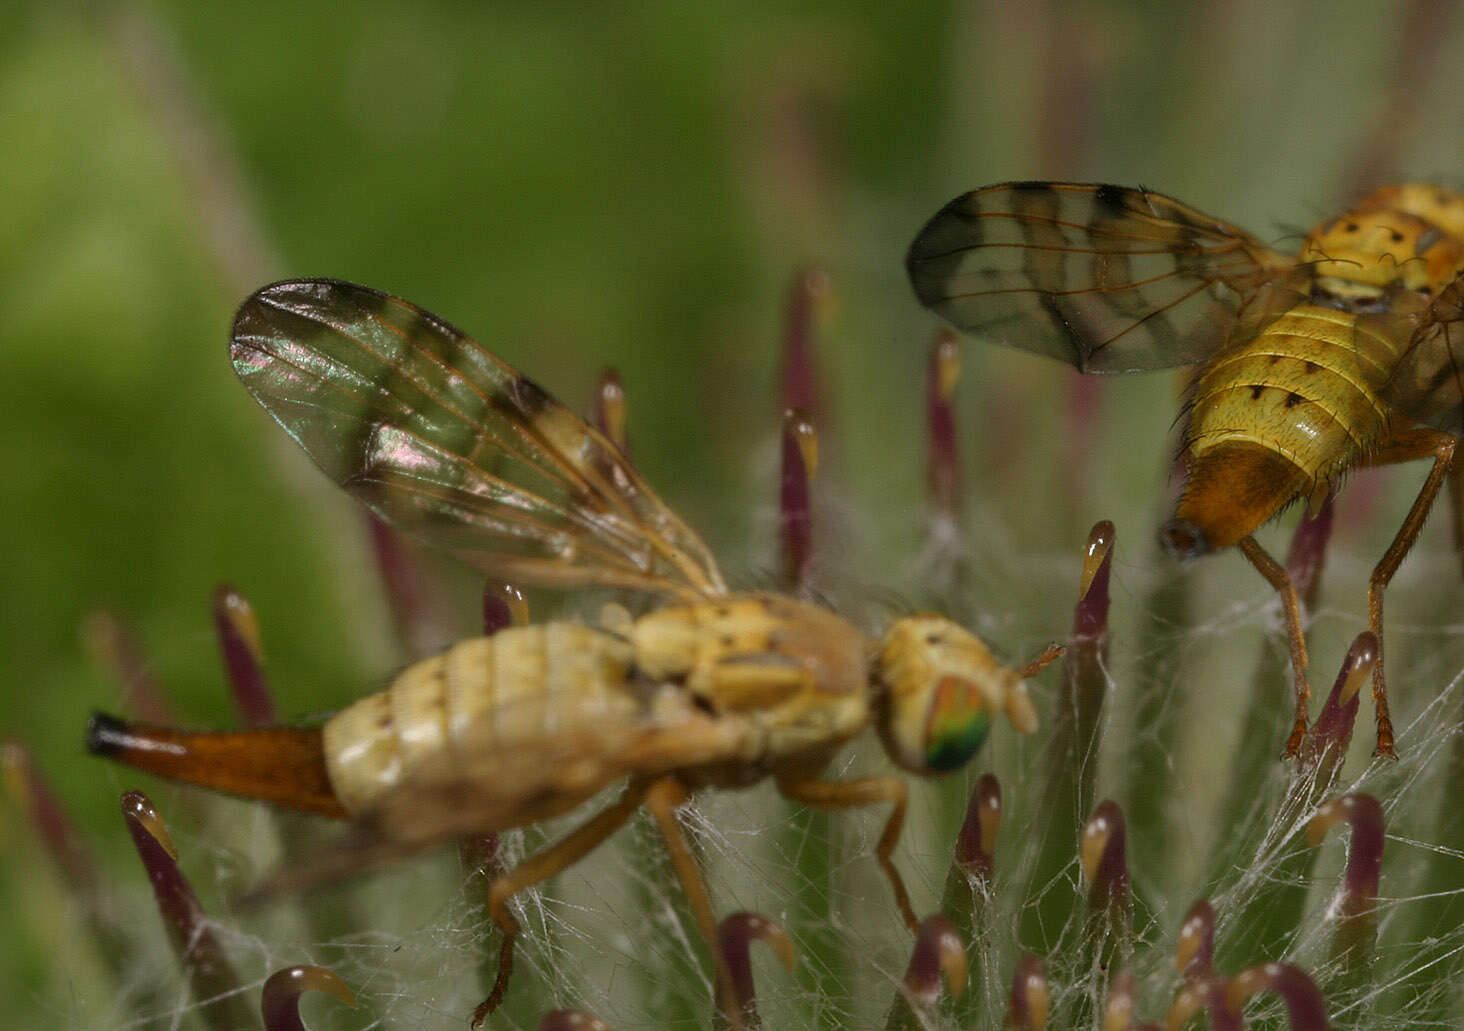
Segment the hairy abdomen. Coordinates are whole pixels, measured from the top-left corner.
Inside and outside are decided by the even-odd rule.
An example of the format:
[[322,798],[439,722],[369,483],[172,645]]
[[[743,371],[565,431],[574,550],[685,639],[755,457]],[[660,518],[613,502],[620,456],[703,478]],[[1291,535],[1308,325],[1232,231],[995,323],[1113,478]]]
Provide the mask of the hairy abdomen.
[[1221,354],[1203,370],[1196,383],[1184,447],[1189,479],[1174,519],[1164,533],[1171,550],[1195,553],[1227,547],[1252,532],[1292,500],[1328,485],[1375,447],[1388,431],[1388,410],[1370,387],[1395,360],[1390,343],[1359,325],[1356,315],[1303,303],[1271,321],[1251,342]]
[[343,806],[352,814],[364,813],[389,792],[419,782],[439,783],[472,776],[493,753],[509,753],[549,738],[572,739],[602,725],[640,717],[649,702],[631,681],[632,649],[622,637],[567,621],[507,629],[494,636],[463,641],[442,654],[410,666],[386,690],[360,700],[331,719],[323,729],[326,764],[332,785]]

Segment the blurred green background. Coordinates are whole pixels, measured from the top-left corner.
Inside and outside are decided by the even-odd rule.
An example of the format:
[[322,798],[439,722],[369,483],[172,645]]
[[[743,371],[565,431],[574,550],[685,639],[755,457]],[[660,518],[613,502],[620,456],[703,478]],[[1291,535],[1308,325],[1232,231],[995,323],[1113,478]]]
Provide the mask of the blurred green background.
[[[0,49],[0,369],[0,526],[8,543],[0,588],[1,730],[25,742],[121,882],[142,891],[114,809],[130,778],[80,752],[87,712],[118,707],[122,689],[82,645],[83,619],[102,608],[131,624],[182,718],[203,725],[231,722],[206,607],[215,584],[233,582],[255,603],[283,709],[298,716],[337,708],[401,664],[354,510],[295,453],[234,381],[224,350],[233,307],[271,278],[329,275],[369,284],[426,306],[474,335],[578,409],[586,406],[599,368],[618,366],[629,389],[636,461],[667,500],[700,527],[741,582],[768,578],[780,322],[791,276],[810,260],[829,270],[836,300],[822,336],[834,477],[861,579],[898,587],[922,541],[921,371],[932,325],[904,284],[902,253],[920,223],[956,192],[999,179],[1066,178],[1148,185],[1279,241],[1375,183],[1398,175],[1457,185],[1464,96],[1454,74],[1460,34],[1451,3],[1343,2],[823,4],[179,3],[5,4]],[[1050,599],[1049,575],[1068,584],[1087,525],[1109,516],[1135,544],[1122,563],[1141,579],[1162,494],[1174,393],[1162,375],[1097,387],[1101,416],[1073,439],[1072,374],[1012,353],[968,347],[962,402],[975,567],[990,591],[982,610],[1014,655],[1063,632],[1067,599]],[[0,1012],[18,1005],[17,1026],[74,1026],[108,1010],[71,996],[61,940],[72,932],[14,820],[0,890],[7,949],[0,973]]]

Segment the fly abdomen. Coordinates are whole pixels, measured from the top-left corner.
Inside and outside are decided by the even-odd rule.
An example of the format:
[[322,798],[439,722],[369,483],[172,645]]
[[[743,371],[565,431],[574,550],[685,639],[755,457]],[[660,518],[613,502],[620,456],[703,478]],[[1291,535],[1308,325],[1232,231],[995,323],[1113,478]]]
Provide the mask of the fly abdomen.
[[1253,340],[1213,360],[1196,382],[1184,450],[1190,476],[1174,520],[1164,528],[1163,539],[1169,549],[1185,557],[1232,545],[1268,520],[1289,502],[1324,485],[1358,462],[1386,434],[1388,411],[1370,386],[1394,360],[1391,343],[1372,333],[1353,314],[1303,303],[1269,322]]
[[333,717],[323,728],[326,763],[335,793],[350,813],[360,814],[385,793],[430,771],[435,780],[466,769],[467,750],[510,749],[545,737],[581,729],[606,716],[633,714],[645,705],[628,682],[633,650],[623,638],[575,623],[558,622],[507,629],[493,636],[470,639],[404,670],[387,690],[366,697]]

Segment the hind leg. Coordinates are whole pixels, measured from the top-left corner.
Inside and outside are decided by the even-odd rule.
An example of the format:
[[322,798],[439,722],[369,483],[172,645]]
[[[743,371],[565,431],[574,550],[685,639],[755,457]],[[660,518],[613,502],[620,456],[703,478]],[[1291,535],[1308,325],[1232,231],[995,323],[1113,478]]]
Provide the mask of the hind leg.
[[1393,730],[1387,704],[1382,642],[1383,592],[1415,542],[1452,464],[1457,442],[1453,435],[1430,429],[1414,429],[1394,436],[1368,460],[1367,465],[1382,465],[1432,457],[1433,465],[1402,525],[1371,575],[1369,586],[1369,616],[1370,628],[1379,641],[1379,652],[1373,675],[1373,692],[1377,721],[1377,743],[1374,755],[1395,758]]
[[642,804],[651,785],[633,781],[618,800],[559,841],[530,857],[511,870],[497,877],[489,888],[489,908],[492,919],[503,933],[497,975],[490,994],[475,1010],[472,1020],[472,1028],[480,1028],[484,1021],[502,1002],[512,972],[514,945],[520,930],[519,924],[507,908],[507,901],[515,894],[563,871],[585,856],[624,824]]

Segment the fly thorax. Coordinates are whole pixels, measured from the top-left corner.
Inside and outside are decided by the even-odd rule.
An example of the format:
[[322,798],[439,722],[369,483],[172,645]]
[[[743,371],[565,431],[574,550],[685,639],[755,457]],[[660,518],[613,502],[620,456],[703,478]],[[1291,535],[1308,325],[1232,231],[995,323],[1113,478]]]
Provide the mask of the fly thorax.
[[654,680],[680,680],[697,664],[702,638],[695,606],[675,606],[661,609],[642,616],[633,625],[630,632],[637,667],[641,673]]
[[1379,188],[1358,203],[1357,210],[1390,210],[1399,211],[1425,220],[1456,239],[1464,239],[1464,195],[1454,190],[1428,183],[1412,182],[1387,185]]
[[730,657],[763,654],[769,650],[769,642],[784,621],[775,596],[743,595],[712,602],[663,608],[643,616],[635,622],[630,632],[640,670],[651,678],[682,681],[699,675],[699,671]]
[[[869,723],[869,702],[865,638],[854,625],[822,607],[777,594],[748,594],[651,613],[637,621],[632,633],[641,675],[670,682],[696,707],[712,716],[742,723],[757,743],[757,759],[783,768],[789,760],[821,763]],[[761,767],[723,772],[716,781],[761,776]]]
[[876,726],[887,752],[898,765],[915,773],[945,772],[963,765],[984,743],[994,714],[1006,710],[1016,723],[1034,722],[1021,682],[995,659],[980,638],[946,618],[935,615],[918,615],[897,620],[881,640],[872,670],[877,694]]
[[783,596],[750,594],[702,604],[665,609],[640,618],[631,633],[641,674],[683,684],[705,707],[715,712],[740,711],[764,713],[791,705],[814,704],[827,705],[831,699],[853,699],[861,720],[864,707],[863,638],[851,624],[822,608]]
[[1402,293],[1433,297],[1455,278],[1464,262],[1464,247],[1456,236],[1426,218],[1397,207],[1380,206],[1380,198],[1370,197],[1358,208],[1315,229],[1307,238],[1299,259],[1311,267],[1315,303],[1354,313],[1392,310],[1394,297]]

